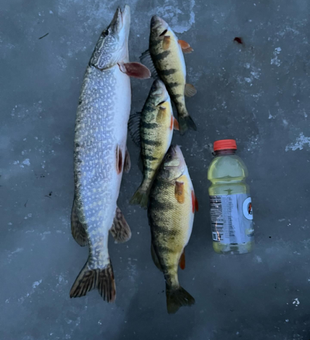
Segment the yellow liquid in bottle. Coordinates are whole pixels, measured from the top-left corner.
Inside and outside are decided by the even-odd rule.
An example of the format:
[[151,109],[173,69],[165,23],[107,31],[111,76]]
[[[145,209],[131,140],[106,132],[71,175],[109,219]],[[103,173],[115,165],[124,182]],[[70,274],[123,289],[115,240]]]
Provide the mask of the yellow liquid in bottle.
[[[209,188],[209,196],[227,196],[239,194],[244,194],[245,197],[250,195],[248,184],[245,183],[248,173],[247,169],[241,158],[234,154],[234,151],[229,151],[219,152],[217,156],[213,160],[208,170],[208,178],[211,182],[211,186]],[[241,254],[250,252],[253,248],[254,244],[253,234],[254,232],[252,222],[245,223],[248,227],[244,230],[245,238],[248,242],[236,243],[237,242],[231,243],[224,240],[215,241],[213,237],[213,248],[216,253],[228,253]]]

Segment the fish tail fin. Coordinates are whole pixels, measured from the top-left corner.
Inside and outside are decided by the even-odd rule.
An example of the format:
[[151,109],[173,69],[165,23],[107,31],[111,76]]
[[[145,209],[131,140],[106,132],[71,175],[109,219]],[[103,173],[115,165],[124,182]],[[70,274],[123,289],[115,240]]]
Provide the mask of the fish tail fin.
[[149,188],[143,185],[143,182],[136,191],[130,201],[130,204],[135,205],[140,205],[141,207],[146,209],[147,207],[149,195]]
[[89,291],[97,288],[102,298],[108,302],[113,302],[116,297],[116,290],[113,269],[111,262],[104,268],[88,269],[88,260],[75,280],[75,281],[71,288],[70,293],[70,298],[74,297],[78,297],[85,296]]
[[190,306],[194,304],[195,300],[185,289],[180,286],[176,289],[172,289],[166,285],[166,290],[167,306],[167,310],[169,314],[173,314],[177,312],[180,307],[185,306]]
[[182,135],[184,134],[186,130],[191,129],[196,131],[197,129],[196,125],[192,118],[188,114],[186,115],[180,115],[178,116],[179,128],[180,132]]

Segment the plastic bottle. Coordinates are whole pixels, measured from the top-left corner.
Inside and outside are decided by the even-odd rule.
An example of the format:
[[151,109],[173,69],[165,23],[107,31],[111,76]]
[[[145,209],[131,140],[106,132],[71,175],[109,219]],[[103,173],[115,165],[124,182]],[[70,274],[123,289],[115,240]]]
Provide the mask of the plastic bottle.
[[213,246],[216,253],[231,253],[242,254],[250,252],[254,245],[253,213],[251,199],[248,185],[246,183],[246,178],[248,174],[247,168],[241,159],[235,154],[237,148],[236,141],[231,139],[215,141],[214,146],[215,157],[211,163],[208,172],[208,178],[211,182],[209,189],[210,203],[211,223]]

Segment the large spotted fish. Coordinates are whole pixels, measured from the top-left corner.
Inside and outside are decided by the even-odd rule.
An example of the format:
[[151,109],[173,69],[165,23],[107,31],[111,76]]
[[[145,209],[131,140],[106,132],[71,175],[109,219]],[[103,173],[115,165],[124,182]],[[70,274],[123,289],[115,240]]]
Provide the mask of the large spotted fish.
[[197,92],[193,85],[186,83],[186,67],[183,53],[191,53],[193,50],[187,42],[178,39],[175,34],[166,22],[161,18],[156,15],[152,17],[151,21],[149,45],[149,50],[143,53],[141,57],[141,61],[147,64],[150,63],[155,67],[152,71],[154,77],[158,76],[165,84],[172,100],[176,107],[178,114],[179,127],[182,135],[188,128],[196,130],[196,125],[188,113],[185,102],[185,95],[191,97]]
[[168,151],[163,161],[157,176],[151,189],[149,200],[148,213],[149,223],[151,228],[152,242],[151,248],[153,260],[156,265],[163,273],[166,283],[166,289],[167,307],[168,313],[174,313],[182,306],[188,306],[194,304],[195,300],[187,291],[180,286],[178,278],[178,264],[183,270],[185,267],[185,260],[184,249],[190,239],[194,218],[195,211],[198,210],[198,204],[195,196],[193,187],[184,158],[180,149],[178,146],[171,146]]
[[117,9],[113,19],[107,29],[103,31],[94,50],[85,74],[77,112],[75,132],[74,168],[75,182],[75,193],[71,221],[72,235],[81,246],[89,245],[89,258],[77,277],[70,291],[70,297],[78,297],[86,295],[88,291],[97,288],[102,297],[109,302],[114,300],[116,295],[114,276],[108,250],[108,241],[109,229],[118,242],[123,242],[129,239],[131,235],[130,229],[117,205],[121,181],[124,168],[129,168],[129,158],[126,152],[127,124],[130,112],[131,100],[130,76],[145,78],[151,77],[149,70],[140,63],[128,63],[128,40],[130,25],[130,9],[127,5],[123,10]]

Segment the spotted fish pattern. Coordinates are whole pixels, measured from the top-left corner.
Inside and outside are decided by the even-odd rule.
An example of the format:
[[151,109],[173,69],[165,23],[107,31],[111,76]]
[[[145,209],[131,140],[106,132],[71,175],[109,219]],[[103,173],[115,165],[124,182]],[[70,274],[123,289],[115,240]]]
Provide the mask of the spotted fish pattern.
[[[109,230],[117,225],[117,230],[112,233],[115,237],[120,237],[124,241],[129,239],[131,235],[130,230],[120,210],[117,206],[117,202],[126,156],[127,124],[130,111],[131,100],[130,79],[128,75],[120,70],[119,63],[128,61],[128,37],[130,18],[129,6],[125,6],[124,12],[118,8],[111,23],[100,37],[85,73],[76,118],[74,149],[74,168],[75,190],[74,201],[72,213],[72,235],[80,245],[89,244],[89,255],[87,261],[70,290],[70,297],[79,297],[84,295],[92,289],[97,288],[101,296],[108,302],[115,301],[116,291],[113,270],[108,250],[108,244]],[[126,229],[125,233],[121,233],[122,225]],[[114,44],[120,44],[121,48],[115,48]],[[119,35],[119,39],[115,39],[114,35]]]

